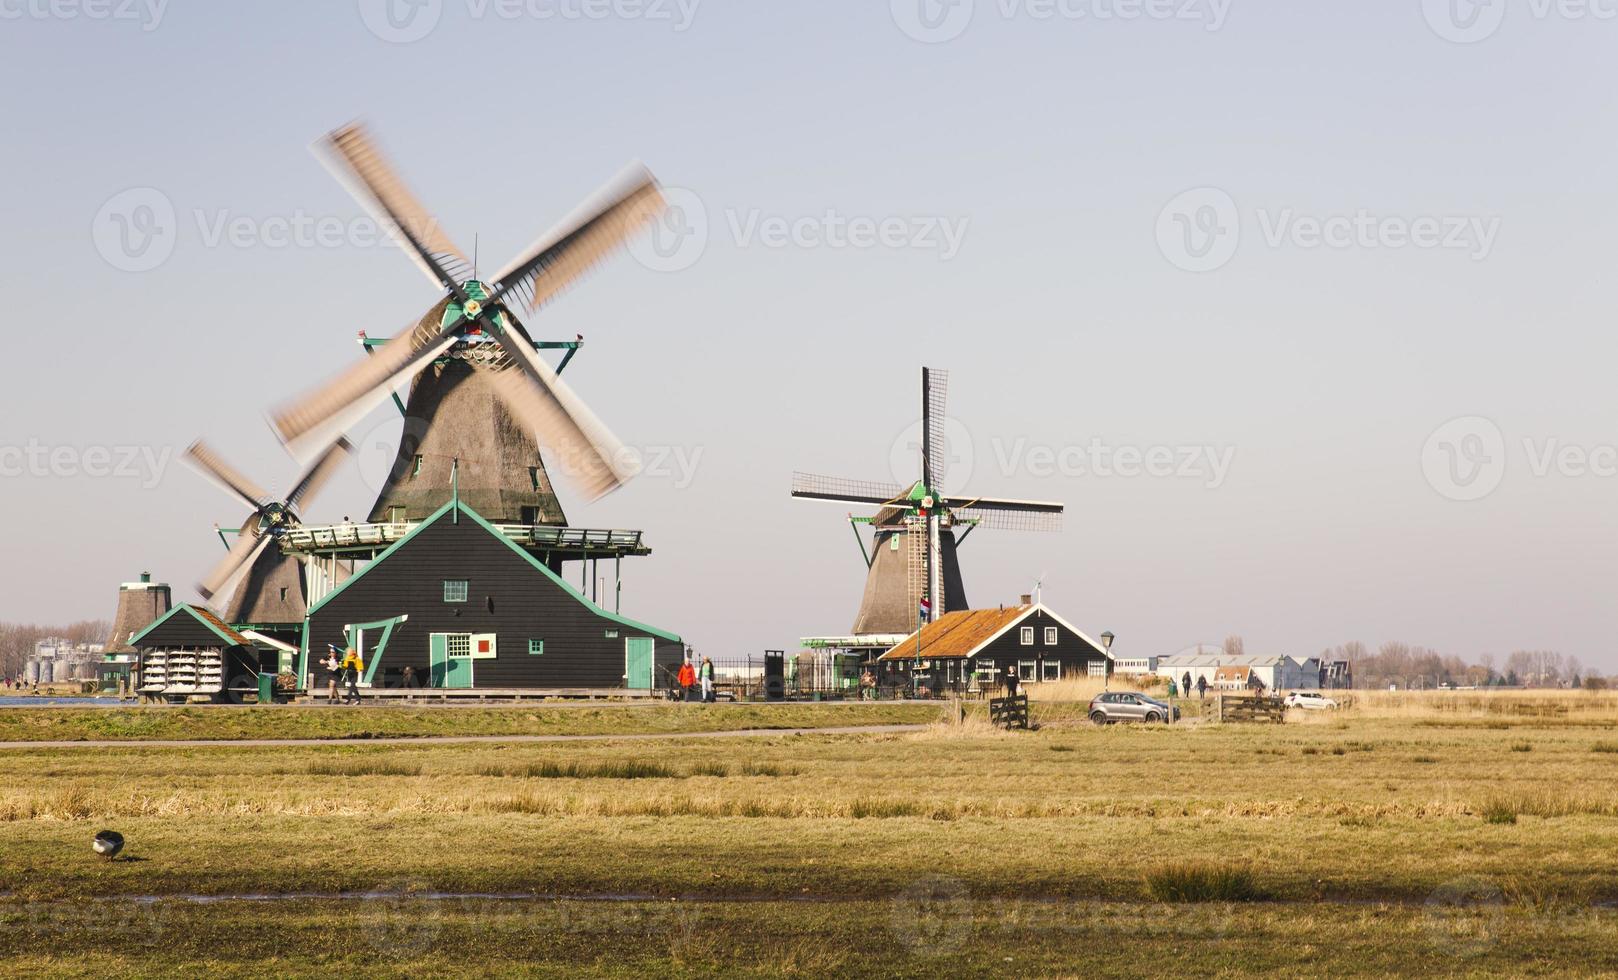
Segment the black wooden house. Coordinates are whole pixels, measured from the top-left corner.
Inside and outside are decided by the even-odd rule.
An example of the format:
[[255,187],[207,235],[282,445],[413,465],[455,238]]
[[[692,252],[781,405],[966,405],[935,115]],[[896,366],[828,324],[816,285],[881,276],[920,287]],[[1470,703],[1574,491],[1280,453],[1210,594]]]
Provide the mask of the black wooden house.
[[1025,603],[1017,606],[948,612],[888,650],[880,659],[879,683],[891,687],[915,686],[935,692],[983,690],[1002,685],[1009,670],[1015,672],[1023,686],[1112,673],[1112,663],[1108,650],[1041,603]]
[[458,498],[447,503],[310,608],[305,623],[299,676],[309,685],[315,665],[332,645],[359,650],[365,663],[364,685],[390,688],[404,686],[407,666],[417,686],[453,689],[649,690],[666,686],[685,653],[681,637],[601,609]]

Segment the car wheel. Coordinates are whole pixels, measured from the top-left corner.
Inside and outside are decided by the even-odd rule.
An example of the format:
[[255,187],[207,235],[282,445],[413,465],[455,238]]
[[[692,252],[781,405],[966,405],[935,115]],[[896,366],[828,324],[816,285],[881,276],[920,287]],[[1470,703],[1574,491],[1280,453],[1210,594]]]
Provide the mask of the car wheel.
[[1163,721],[1163,717],[1160,713],[1153,711],[1155,712],[1149,712],[1145,717],[1145,721],[1149,724],[1159,723]]
[[1097,725],[1105,725],[1108,721],[1107,715],[1103,711],[1097,710],[1090,713],[1090,720]]

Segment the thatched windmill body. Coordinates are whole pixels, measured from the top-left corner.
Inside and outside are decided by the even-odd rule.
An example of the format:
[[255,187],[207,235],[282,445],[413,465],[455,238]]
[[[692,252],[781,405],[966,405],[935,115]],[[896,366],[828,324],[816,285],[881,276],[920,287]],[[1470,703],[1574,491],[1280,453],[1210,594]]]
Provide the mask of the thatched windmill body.
[[855,528],[868,523],[873,533],[869,552],[862,548],[867,567],[866,585],[852,632],[855,636],[907,634],[948,611],[969,608],[957,556],[958,547],[976,527],[1046,531],[1059,530],[1064,507],[1061,503],[988,498],[943,493],[942,486],[947,476],[949,454],[944,438],[948,372],[922,367],[920,478],[908,486],[795,474],[792,491],[795,498],[878,507],[874,517],[848,517]]
[[423,520],[455,494],[475,510],[495,523],[567,524],[549,473],[559,465],[588,500],[620,487],[634,473],[620,443],[536,352],[534,341],[513,310],[518,306],[533,312],[551,301],[662,210],[665,203],[654,179],[643,167],[630,168],[488,280],[479,279],[467,259],[382,158],[362,128],[350,124],[321,142],[333,171],[381,221],[392,227],[414,261],[445,295],[416,324],[385,344],[367,348],[373,355],[314,392],[273,413],[272,422],[291,452],[303,460],[318,452],[407,381],[411,384],[404,431],[394,464],[369,515],[373,523],[403,523]]

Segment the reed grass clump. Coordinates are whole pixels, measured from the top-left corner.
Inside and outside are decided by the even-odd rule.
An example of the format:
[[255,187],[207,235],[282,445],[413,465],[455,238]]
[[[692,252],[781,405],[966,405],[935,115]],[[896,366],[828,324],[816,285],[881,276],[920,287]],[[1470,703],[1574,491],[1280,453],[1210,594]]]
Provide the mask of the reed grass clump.
[[1244,902],[1257,900],[1261,895],[1251,870],[1243,866],[1195,862],[1187,864],[1165,866],[1146,873],[1145,882],[1148,895],[1157,902],[1171,903]]

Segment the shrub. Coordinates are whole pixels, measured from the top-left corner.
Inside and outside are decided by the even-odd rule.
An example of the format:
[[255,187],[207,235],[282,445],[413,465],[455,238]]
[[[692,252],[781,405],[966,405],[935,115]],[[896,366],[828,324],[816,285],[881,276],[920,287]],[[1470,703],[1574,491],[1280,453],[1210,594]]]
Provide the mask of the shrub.
[[1147,873],[1145,881],[1147,892],[1156,901],[1168,903],[1212,902],[1242,902],[1258,900],[1260,894],[1251,871],[1247,867],[1202,863],[1193,863],[1182,865],[1166,866]]
[[1526,753],[1532,751],[1532,744],[1528,742],[1515,742],[1510,747],[1510,751],[1515,752]]
[[1487,824],[1512,825],[1517,822],[1518,814],[1516,807],[1508,801],[1502,800],[1494,800],[1485,804],[1482,809],[1482,817]]

